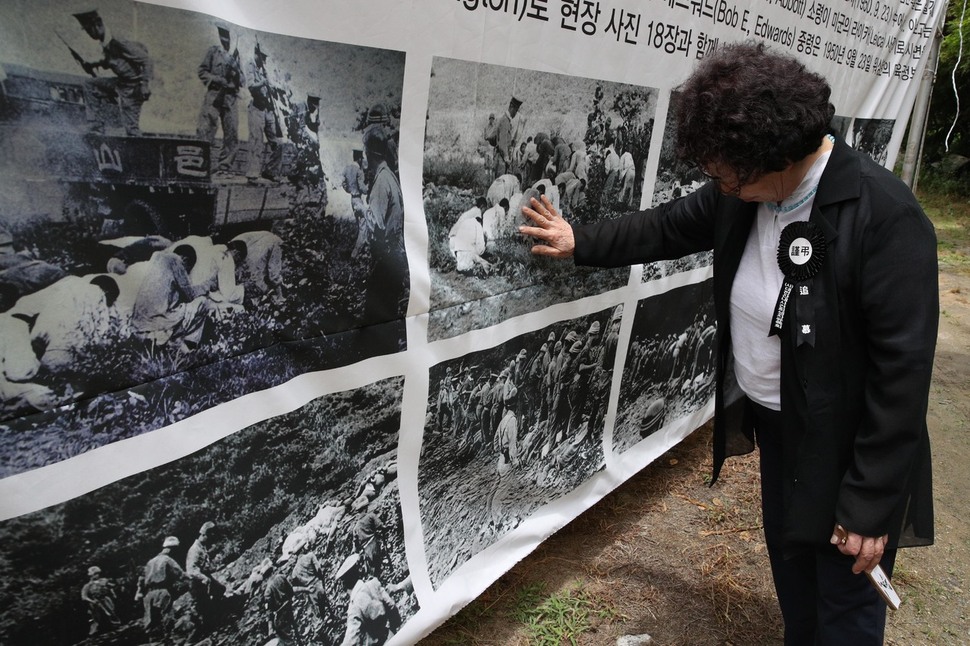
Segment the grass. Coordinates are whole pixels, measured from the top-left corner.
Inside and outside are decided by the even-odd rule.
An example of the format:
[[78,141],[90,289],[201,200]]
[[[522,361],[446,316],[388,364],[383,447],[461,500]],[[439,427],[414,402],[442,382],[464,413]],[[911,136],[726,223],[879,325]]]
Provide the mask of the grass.
[[597,593],[584,581],[575,579],[558,590],[549,592],[544,581],[529,582],[496,594],[494,589],[489,591],[450,620],[446,635],[441,636],[442,644],[462,644],[477,643],[488,630],[489,623],[499,614],[514,624],[516,633],[521,634],[529,646],[560,646],[566,644],[577,645],[582,636],[594,630],[598,624],[620,618],[619,614],[610,601]]
[[545,585],[540,582],[527,585],[516,592],[517,602],[512,613],[513,617],[524,625],[530,644],[538,646],[559,646],[563,644],[576,645],[578,637],[592,630],[599,621],[614,619],[619,615],[610,604],[596,595],[581,581],[575,581],[551,594],[545,594]]
[[922,206],[934,225],[938,239],[938,256],[941,269],[945,269],[963,274],[970,274],[970,197],[941,190],[928,189],[918,191],[918,197]]

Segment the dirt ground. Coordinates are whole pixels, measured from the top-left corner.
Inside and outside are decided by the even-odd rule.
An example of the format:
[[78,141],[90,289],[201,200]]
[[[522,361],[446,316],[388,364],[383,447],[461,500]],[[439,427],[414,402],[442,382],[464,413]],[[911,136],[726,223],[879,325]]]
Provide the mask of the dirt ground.
[[[729,459],[715,488],[706,486],[710,471],[709,428],[701,428],[555,535],[488,589],[480,598],[420,643],[424,646],[451,644],[518,646],[533,643],[519,618],[524,603],[534,603],[537,589],[543,598],[580,588],[588,601],[590,629],[569,643],[591,646],[614,644],[620,635],[650,634],[657,646],[682,646],[781,644],[781,623],[771,582],[761,525],[756,457]],[[970,481],[965,474],[970,442],[970,275],[945,272],[940,275],[941,321],[928,419],[933,451],[936,512],[936,545],[900,551],[893,582],[903,601],[900,610],[890,613],[885,643],[902,646],[970,644],[970,518],[965,501],[970,500]]]

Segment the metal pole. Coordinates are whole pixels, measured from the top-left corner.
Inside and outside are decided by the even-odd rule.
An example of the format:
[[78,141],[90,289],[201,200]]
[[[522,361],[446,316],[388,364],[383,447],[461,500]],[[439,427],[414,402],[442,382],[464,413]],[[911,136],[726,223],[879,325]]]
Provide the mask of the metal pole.
[[[927,64],[924,69],[911,118],[907,142],[901,174],[901,179],[915,192],[917,187],[919,167],[928,119],[929,109],[939,58],[939,52],[942,42],[942,24],[936,28],[928,56]],[[942,9],[945,20],[946,5]]]

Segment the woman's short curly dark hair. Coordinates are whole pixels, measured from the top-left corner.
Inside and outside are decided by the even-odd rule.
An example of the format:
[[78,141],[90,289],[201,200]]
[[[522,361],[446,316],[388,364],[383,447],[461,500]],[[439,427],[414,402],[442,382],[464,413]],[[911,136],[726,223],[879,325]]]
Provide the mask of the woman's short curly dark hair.
[[742,181],[765,173],[778,171],[814,152],[829,129],[835,109],[830,102],[831,88],[823,77],[809,70],[797,59],[768,51],[764,43],[745,42],[728,45],[702,60],[695,72],[675,91],[673,99],[676,114],[678,155],[703,167],[713,163],[725,165],[735,172]]

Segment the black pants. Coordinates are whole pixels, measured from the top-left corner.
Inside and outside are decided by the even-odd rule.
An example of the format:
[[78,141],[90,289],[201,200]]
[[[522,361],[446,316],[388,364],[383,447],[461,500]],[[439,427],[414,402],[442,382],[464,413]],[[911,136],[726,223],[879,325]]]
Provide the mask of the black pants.
[[[883,644],[886,612],[886,604],[872,586],[865,574],[853,574],[851,570],[855,558],[844,555],[826,541],[815,546],[807,545],[793,552],[783,544],[783,490],[781,413],[755,405],[756,437],[760,455],[763,521],[766,541],[775,587],[784,620],[786,646],[814,645],[821,646],[866,646]],[[881,561],[882,568],[891,576],[896,550],[886,549]]]

